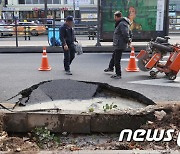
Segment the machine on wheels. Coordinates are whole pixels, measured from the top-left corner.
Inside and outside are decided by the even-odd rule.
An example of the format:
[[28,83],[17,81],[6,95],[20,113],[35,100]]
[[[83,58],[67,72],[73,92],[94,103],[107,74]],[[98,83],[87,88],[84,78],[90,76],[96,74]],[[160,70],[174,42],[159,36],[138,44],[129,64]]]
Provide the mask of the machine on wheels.
[[[147,49],[148,50],[141,50],[139,54],[137,55],[138,63],[138,67],[143,71],[150,71],[150,75],[152,78],[156,78],[158,73],[165,73],[165,74],[169,79],[170,80],[175,80],[180,69],[180,45],[176,44],[177,45],[172,45],[168,43],[169,37],[161,38],[162,37],[157,37],[155,41],[150,41],[148,46]],[[169,57],[167,61],[163,61],[163,57],[168,54],[169,56]],[[156,70],[158,71],[151,70],[154,68],[158,69]]]

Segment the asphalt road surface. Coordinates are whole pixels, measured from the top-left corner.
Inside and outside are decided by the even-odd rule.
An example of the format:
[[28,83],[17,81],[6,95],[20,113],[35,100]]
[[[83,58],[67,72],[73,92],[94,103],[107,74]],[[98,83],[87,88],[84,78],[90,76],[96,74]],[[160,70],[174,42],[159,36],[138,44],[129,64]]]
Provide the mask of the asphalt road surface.
[[164,74],[159,74],[157,79],[151,79],[148,72],[141,72],[131,73],[125,72],[125,68],[128,63],[129,54],[124,54],[123,56],[122,65],[123,75],[121,80],[110,79],[110,75],[113,73],[104,73],[103,71],[108,65],[109,59],[110,61],[111,54],[84,54],[80,56],[77,56],[72,65],[72,70],[73,76],[69,76],[65,75],[63,68],[63,54],[48,54],[49,60],[52,70],[48,72],[42,72],[38,71],[41,61],[41,54],[0,54],[0,61],[1,63],[0,68],[1,72],[0,79],[1,84],[0,89],[0,101],[2,102],[7,99],[17,94],[22,90],[40,82],[49,80],[58,79],[70,79],[84,81],[104,82],[114,86],[133,90],[143,94],[149,98],[157,102],[172,101],[179,101],[180,99],[179,91],[180,85],[180,74],[175,81],[170,81],[164,77]]

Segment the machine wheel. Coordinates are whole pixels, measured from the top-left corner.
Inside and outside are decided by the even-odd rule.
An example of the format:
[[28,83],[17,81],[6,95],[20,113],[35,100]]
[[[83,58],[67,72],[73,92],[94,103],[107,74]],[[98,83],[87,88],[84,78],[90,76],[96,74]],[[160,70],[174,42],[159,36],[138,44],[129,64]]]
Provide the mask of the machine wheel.
[[171,74],[169,73],[165,73],[166,76],[169,76]]
[[154,71],[150,71],[150,74],[151,78],[155,79],[156,77],[157,79],[157,73]]
[[146,72],[150,70],[151,69],[146,68],[145,65],[146,65],[143,58],[142,58],[138,60],[138,63],[137,63],[140,70]]
[[175,80],[177,76],[174,74],[169,74],[168,78],[170,79],[168,80]]

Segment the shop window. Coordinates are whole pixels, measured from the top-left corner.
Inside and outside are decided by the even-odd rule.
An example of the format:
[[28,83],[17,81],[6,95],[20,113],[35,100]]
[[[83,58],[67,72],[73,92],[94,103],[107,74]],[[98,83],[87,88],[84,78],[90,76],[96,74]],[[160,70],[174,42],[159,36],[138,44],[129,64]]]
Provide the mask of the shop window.
[[44,4],[44,0],[40,0],[40,2],[39,0],[40,4]]
[[33,16],[34,18],[38,18],[38,11],[33,11]]
[[40,15],[39,18],[45,18],[45,12],[44,11],[40,11]]
[[90,0],[90,4],[94,4],[94,0]]
[[67,4],[68,3],[67,0],[64,0],[64,4]]
[[32,0],[33,4],[38,4],[38,0]]
[[8,5],[8,0],[5,0],[5,6]]
[[61,18],[61,11],[57,11],[56,14],[56,18]]
[[61,4],[61,0],[53,0],[53,4]]
[[52,4],[52,0],[47,0],[47,4]]
[[26,4],[32,4],[32,0],[26,0]]
[[25,4],[25,0],[19,0],[19,4]]

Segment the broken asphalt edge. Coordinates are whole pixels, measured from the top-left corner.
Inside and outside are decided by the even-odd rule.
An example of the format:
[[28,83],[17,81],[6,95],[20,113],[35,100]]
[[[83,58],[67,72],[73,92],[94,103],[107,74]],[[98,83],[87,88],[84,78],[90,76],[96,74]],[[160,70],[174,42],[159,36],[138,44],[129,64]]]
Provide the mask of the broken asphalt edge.
[[[140,103],[147,105],[155,105],[156,103],[152,100],[148,98],[142,94],[135,91],[112,86],[106,83],[95,82],[81,81],[76,81],[78,82],[82,82],[82,83],[98,85],[98,87],[95,93],[94,94],[94,98],[98,92],[99,93],[104,92],[109,93],[113,96],[114,95],[123,98],[128,99],[139,102]],[[28,102],[30,96],[34,89],[35,91],[39,86],[49,82],[51,82],[54,80],[47,80],[49,81],[44,81],[34,85],[19,92],[18,94],[7,100],[5,101],[8,101],[20,95],[21,95],[21,97],[17,103],[15,105],[24,105],[26,104],[21,104],[21,100],[25,98],[27,98],[25,102],[25,103]],[[50,97],[51,96],[45,95],[48,97]],[[51,98],[49,99],[53,100]],[[69,80],[68,78],[67,80]],[[75,81],[74,79],[73,81]]]
[[[152,109],[148,107],[141,109],[132,110],[126,111],[118,111],[99,113],[83,113],[79,114],[71,112],[72,113],[61,113],[61,111],[53,112],[54,113],[48,112],[7,112],[4,113],[4,130],[8,132],[18,133],[21,132],[28,132],[37,127],[46,127],[53,132],[57,133],[58,132],[66,132],[79,134],[102,133],[119,133],[123,129],[128,128],[135,129],[140,127],[141,125],[146,123],[146,122],[154,119],[155,106]],[[97,84],[98,86],[96,93],[104,91],[114,93],[118,96],[123,98],[127,98],[131,97],[131,99],[142,103],[147,105],[156,105],[153,101],[141,94],[137,92],[130,90],[111,86],[105,83],[93,82],[79,81],[77,82],[82,82],[92,84]],[[37,89],[41,85],[50,81],[45,81],[38,84],[31,86],[31,87],[21,91],[18,95],[22,95],[22,98],[29,97],[33,90]]]
[[146,105],[155,105],[156,103],[152,100],[148,98],[142,94],[138,92],[132,90],[120,88],[121,87],[115,87],[110,85],[106,83],[94,82],[82,81],[78,81],[81,82],[92,84],[96,84],[98,85],[98,89],[97,89],[96,93],[101,92],[104,90],[106,91],[110,91],[112,93],[116,94],[116,96],[120,96],[119,97],[133,100]]

